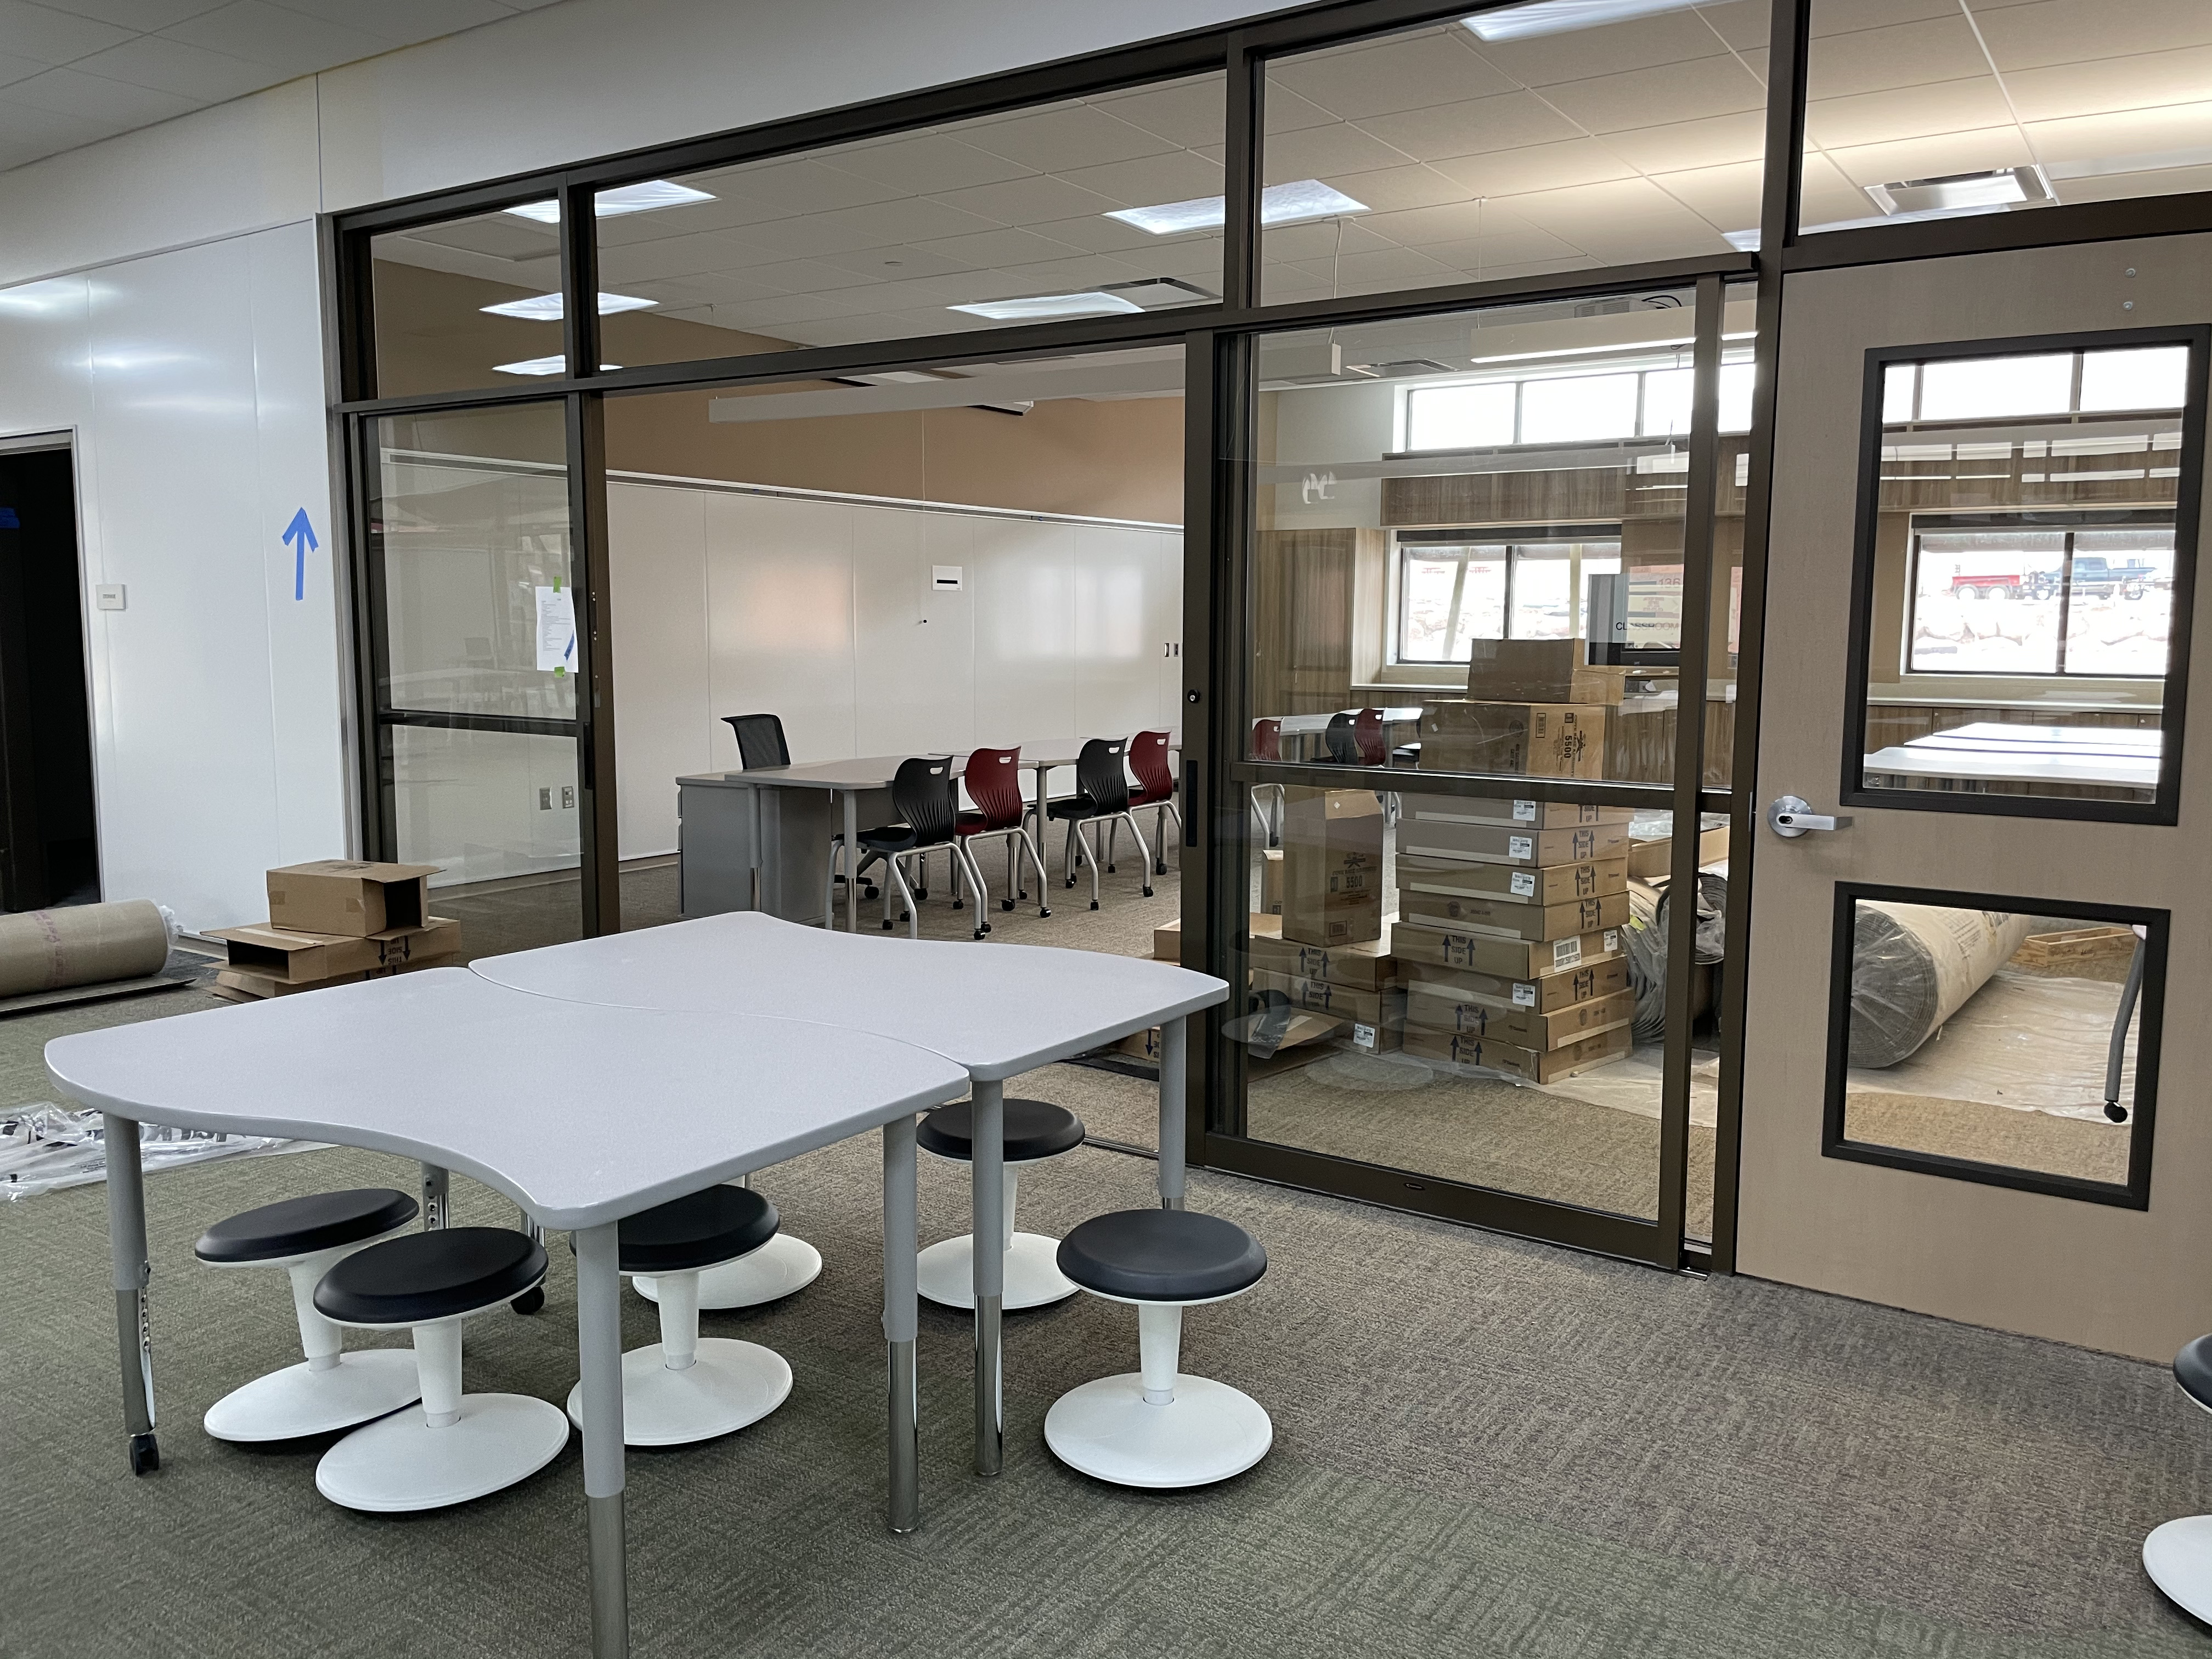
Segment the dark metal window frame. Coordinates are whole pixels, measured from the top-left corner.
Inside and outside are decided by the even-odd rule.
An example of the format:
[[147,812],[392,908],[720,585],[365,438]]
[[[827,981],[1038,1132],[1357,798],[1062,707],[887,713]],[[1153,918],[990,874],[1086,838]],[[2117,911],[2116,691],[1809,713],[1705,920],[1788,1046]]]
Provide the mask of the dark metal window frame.
[[[2190,325],[1868,348],[1863,376],[1845,708],[1838,796],[1843,804],[1893,810],[2172,826],[2178,821],[2199,522],[2203,497],[2209,372],[2212,372],[2212,325]],[[1864,781],[1882,447],[1889,432],[1881,420],[1884,378],[1892,365],[2177,344],[2190,348],[2175,506],[2173,581],[2165,690],[2160,707],[2162,744],[2158,786],[2150,802],[1876,787]]]
[[[1193,963],[1220,968],[1243,921],[1242,890],[1225,879],[1249,781],[1357,782],[1358,769],[1264,767],[1242,760],[1243,636],[1245,592],[1241,535],[1249,483],[1238,459],[1249,408],[1251,342],[1255,331],[1346,322],[1756,276],[1758,324],[1743,556],[1733,790],[1706,790],[1679,770],[1674,786],[1566,786],[1438,777],[1442,790],[1725,811],[1731,818],[1730,934],[1747,938],[1757,817],[1749,787],[1755,770],[1783,278],[1788,272],[2212,230],[2212,191],[1797,236],[1810,0],[1772,0],[1759,255],[1742,253],[1261,307],[1257,302],[1257,202],[1266,62],[1462,16],[1507,0],[1443,6],[1407,0],[1326,0],[1278,14],[938,88],[325,216],[319,225],[329,289],[327,360],[337,387],[331,450],[346,478],[358,798],[366,851],[387,853],[363,528],[376,414],[563,400],[580,606],[579,774],[584,796],[584,931],[617,929],[612,663],[607,634],[604,399],[608,395],[770,381],[1053,355],[1181,339],[1186,349],[1185,736],[1185,949]],[[1176,311],[598,372],[596,305],[565,306],[566,376],[528,386],[381,398],[374,385],[368,238],[549,196],[562,201],[562,289],[572,299],[597,293],[596,237],[573,235],[602,187],[1218,70],[1226,72],[1224,269],[1220,303]],[[1193,1111],[1188,1149],[1194,1160],[1614,1254],[1670,1263],[1707,1260],[1680,1247],[1680,1180],[1674,1185],[1673,1246],[1549,1206],[1525,1213],[1511,1197],[1425,1181],[1418,1192],[1393,1171],[1232,1139]],[[1711,1267],[1734,1267],[1747,975],[1724,975]],[[1209,1031],[1193,1053],[1193,1083],[1217,1106],[1242,1085]],[[1670,1127],[1664,1158],[1680,1163],[1682,1132]]]
[[[1826,1157],[2130,1209],[2148,1209],[2171,913],[2165,910],[2078,901],[1855,883],[1838,883],[1835,891],[1821,1154]],[[1846,1092],[1856,903],[1862,899],[2006,912],[2056,915],[2144,928],[2145,970],[2137,1009],[2136,1087],[2130,1105],[2128,1180],[2116,1184],[1848,1139]]]

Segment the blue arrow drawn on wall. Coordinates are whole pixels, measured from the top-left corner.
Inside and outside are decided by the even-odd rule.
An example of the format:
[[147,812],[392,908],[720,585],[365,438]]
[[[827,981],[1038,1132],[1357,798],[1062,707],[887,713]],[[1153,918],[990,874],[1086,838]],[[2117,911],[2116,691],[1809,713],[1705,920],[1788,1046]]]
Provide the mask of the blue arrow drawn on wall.
[[306,509],[301,507],[282,534],[282,540],[295,548],[295,601],[304,599],[304,559],[307,550],[319,548]]

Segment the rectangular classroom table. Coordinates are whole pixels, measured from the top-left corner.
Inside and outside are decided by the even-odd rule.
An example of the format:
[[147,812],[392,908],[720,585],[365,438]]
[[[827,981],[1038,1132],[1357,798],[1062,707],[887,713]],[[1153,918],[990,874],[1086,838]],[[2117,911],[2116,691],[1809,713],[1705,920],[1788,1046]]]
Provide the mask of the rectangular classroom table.
[[[1183,1206],[1187,1016],[1228,1000],[1227,983],[1207,975],[1149,960],[1061,948],[923,940],[842,933],[785,921],[756,912],[737,912],[475,961],[470,970],[501,985],[575,1004],[707,1012],[735,1010],[867,1032],[933,1051],[963,1068],[973,1091],[972,1237],[981,1241],[1003,1229],[1003,1104],[1005,1079],[1156,1025],[1160,1028],[1158,1188],[1164,1208]],[[1000,1251],[974,1250],[975,1470],[995,1475],[1003,1462],[1001,1328],[1004,1263]]]
[[2128,789],[2148,799],[2156,793],[2162,754],[2162,732],[2155,727],[2060,726],[1976,721],[1869,753],[1863,763],[1868,780],[1893,779],[1902,787],[1923,779],[1972,792],[1989,785],[2061,787],[2100,786]]
[[105,1113],[111,1243],[125,1415],[134,1473],[157,1467],[139,1124],[147,1121],[228,1133],[304,1138],[398,1154],[440,1172],[459,1169],[510,1197],[539,1225],[571,1231],[576,1251],[579,1351],[594,1659],[621,1659],[628,1651],[617,1224],[623,1218],[872,1128],[884,1133],[885,1329],[890,1369],[890,1522],[902,1532],[917,1524],[915,1114],[959,1095],[969,1077],[940,1054],[870,1032],[758,1015],[568,1002],[514,990],[457,967],[65,1036],[47,1044],[48,1074],[68,1097]]

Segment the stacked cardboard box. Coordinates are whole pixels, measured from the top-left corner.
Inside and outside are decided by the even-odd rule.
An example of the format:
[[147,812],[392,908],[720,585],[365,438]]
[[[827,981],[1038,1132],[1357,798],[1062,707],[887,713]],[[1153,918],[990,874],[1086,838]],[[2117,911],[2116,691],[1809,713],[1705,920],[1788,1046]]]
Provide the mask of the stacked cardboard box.
[[1282,828],[1280,916],[1252,917],[1248,946],[1249,1002],[1255,1005],[1264,993],[1280,993],[1297,1011],[1330,1022],[1304,1039],[1341,1038],[1363,1053],[1389,1052],[1399,1047],[1403,1028],[1405,996],[1383,933],[1385,819],[1381,799],[1373,791],[1291,787],[1285,789]]
[[1609,708],[1622,702],[1627,676],[1622,668],[1583,664],[1579,641],[1477,641],[1470,660],[1466,699],[1429,703],[1422,714],[1420,767],[1424,769],[1573,778],[1603,777]]
[[1634,1006],[1620,933],[1629,920],[1627,811],[1578,805],[1408,794],[1401,798],[1396,868],[1399,918],[1391,933],[1391,951],[1407,982],[1403,1047],[1410,1054],[1498,1069],[1546,1083],[1627,1054]]
[[228,965],[218,973],[215,994],[235,1001],[252,1001],[452,963],[460,950],[459,923],[428,915],[428,880],[436,867],[325,860],[268,872],[266,880],[270,910],[270,921],[211,932],[228,945]]

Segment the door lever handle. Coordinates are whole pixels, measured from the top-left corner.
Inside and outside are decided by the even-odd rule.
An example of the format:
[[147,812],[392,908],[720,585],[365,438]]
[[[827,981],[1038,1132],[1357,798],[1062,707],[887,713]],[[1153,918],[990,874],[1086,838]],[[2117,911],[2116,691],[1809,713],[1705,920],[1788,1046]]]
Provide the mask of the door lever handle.
[[1811,812],[1809,802],[1793,795],[1785,795],[1774,800],[1768,808],[1767,820],[1773,833],[1784,838],[1796,838],[1812,831],[1832,831],[1850,827],[1853,820],[1849,815],[1820,815]]

